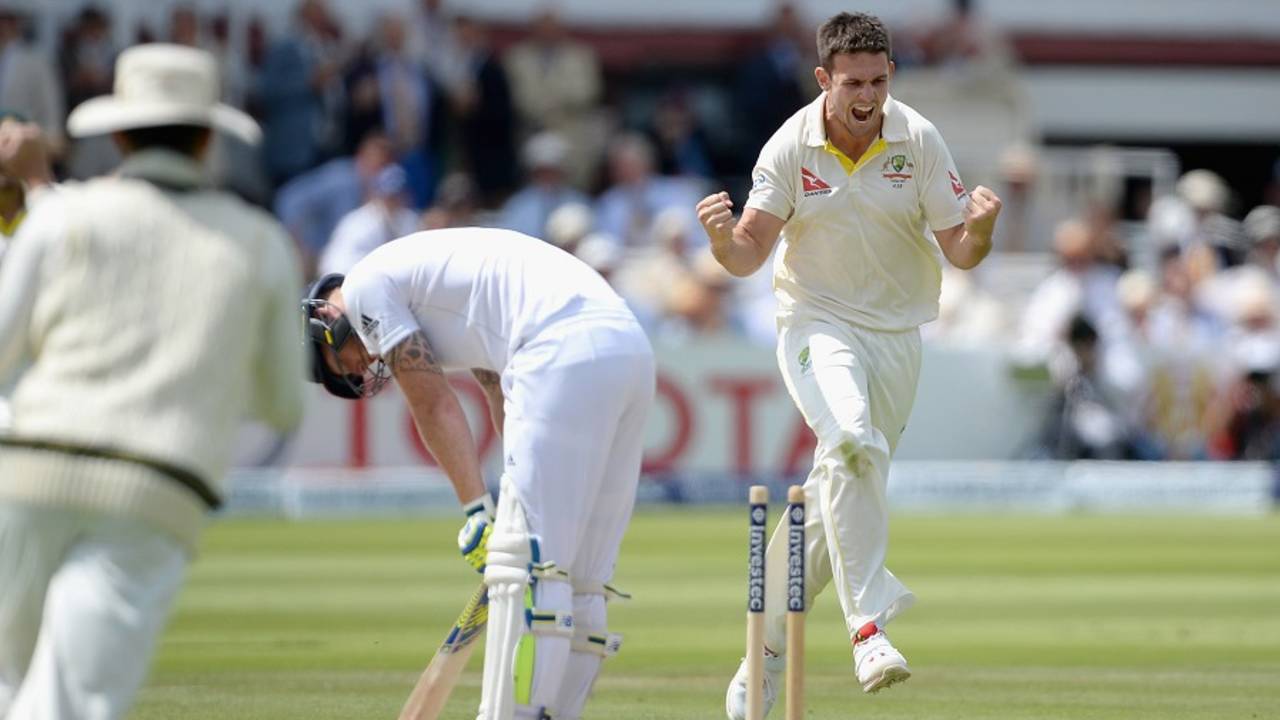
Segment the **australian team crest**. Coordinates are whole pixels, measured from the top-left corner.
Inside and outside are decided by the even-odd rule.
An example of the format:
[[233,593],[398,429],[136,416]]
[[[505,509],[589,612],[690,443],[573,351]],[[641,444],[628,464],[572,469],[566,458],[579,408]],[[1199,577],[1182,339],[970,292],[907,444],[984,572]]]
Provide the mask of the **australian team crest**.
[[914,172],[914,164],[903,154],[895,154],[888,158],[882,165],[882,176],[895,188],[902,188],[907,180],[912,179]]

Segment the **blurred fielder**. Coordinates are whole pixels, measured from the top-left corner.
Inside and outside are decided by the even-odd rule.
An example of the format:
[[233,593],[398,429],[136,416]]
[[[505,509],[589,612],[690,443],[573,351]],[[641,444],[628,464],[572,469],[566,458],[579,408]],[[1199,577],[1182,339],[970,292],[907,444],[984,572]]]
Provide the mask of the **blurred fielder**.
[[[842,12],[826,21],[816,33],[820,65],[814,72],[823,94],[783,124],[761,151],[742,217],[735,223],[728,193],[716,193],[699,202],[698,213],[718,261],[734,275],[747,276],[760,267],[783,237],[774,265],[774,285],[778,303],[778,360],[787,389],[817,438],[814,466],[804,486],[811,511],[807,521],[808,605],[829,581],[834,582],[851,639],[857,678],[866,692],[874,692],[910,676],[906,660],[886,639],[882,627],[913,603],[914,597],[886,568],[888,513],[885,488],[890,459],[910,415],[920,367],[920,325],[937,317],[941,256],[962,269],[974,268],[989,252],[1000,200],[986,187],[966,192],[938,130],[917,112],[888,96],[893,69],[888,31],[876,17]],[[767,558],[766,707],[773,706],[784,666],[787,542],[781,523],[769,546]],[[745,668],[741,665],[726,694],[729,718],[745,717]]]
[[239,420],[247,412],[284,431],[301,419],[303,386],[296,376],[304,364],[296,305],[301,283],[290,239],[273,219],[229,194],[210,189],[200,162],[209,149],[213,127],[254,139],[257,126],[245,115],[215,102],[220,92],[215,59],[203,51],[168,45],[141,45],[119,55],[114,95],[91,99],[72,111],[67,127],[75,137],[110,133],[126,158],[115,176],[48,189],[49,173],[36,134],[14,123],[0,127],[0,163],[31,187],[29,214],[0,269],[0,387],[13,372],[20,372],[12,397],[12,427],[0,440],[0,712],[7,720],[114,719],[125,715],[141,682],[207,516],[223,499],[222,481]]
[[[505,230],[466,228],[421,232],[385,244],[358,262],[347,276],[332,274],[317,280],[304,304],[313,347],[313,378],[340,398],[370,396],[392,375],[405,396],[420,435],[449,478],[467,517],[458,541],[465,559],[484,574],[490,599],[480,720],[579,718],[603,657],[616,651],[620,638],[607,631],[605,602],[619,547],[632,510],[640,467],[644,426],[654,393],[654,360],[648,340],[626,305],[598,274],[565,252],[532,237]],[[497,511],[482,478],[475,444],[466,418],[443,373],[450,368],[470,369],[486,392],[493,421],[503,437],[504,468]]]

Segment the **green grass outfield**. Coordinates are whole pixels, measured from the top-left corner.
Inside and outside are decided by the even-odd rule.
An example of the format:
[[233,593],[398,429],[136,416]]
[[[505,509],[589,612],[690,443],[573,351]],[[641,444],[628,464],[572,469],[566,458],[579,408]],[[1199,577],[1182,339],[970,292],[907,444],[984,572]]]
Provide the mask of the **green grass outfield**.
[[[895,518],[889,565],[917,594],[920,602],[891,627],[894,642],[908,656],[916,676],[878,696],[864,696],[853,682],[849,649],[833,592],[825,592],[808,623],[808,718],[1063,718],[1256,719],[1280,717],[1280,517],[912,516]],[[197,719],[392,718],[476,582],[454,550],[455,518],[408,521],[223,521],[213,528],[183,594],[133,718]],[[744,641],[745,511],[649,509],[638,512],[625,543],[616,583],[636,596],[611,608],[611,628],[628,636],[622,653],[608,662],[586,716],[614,720],[722,718],[723,688],[737,665]],[[473,719],[478,700],[479,652],[443,717]]]

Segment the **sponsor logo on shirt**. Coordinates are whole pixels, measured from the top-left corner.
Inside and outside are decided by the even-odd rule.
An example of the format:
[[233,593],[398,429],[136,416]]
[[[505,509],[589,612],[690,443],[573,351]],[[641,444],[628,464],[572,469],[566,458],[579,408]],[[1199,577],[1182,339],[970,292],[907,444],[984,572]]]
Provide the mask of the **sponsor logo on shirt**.
[[812,364],[810,354],[810,348],[807,346],[799,352],[798,359],[801,374],[807,374],[811,372],[812,368]]
[[949,179],[951,184],[951,188],[957,199],[962,199],[967,193],[966,189],[958,177],[952,171],[948,171]]
[[830,185],[817,176],[814,172],[802,166],[801,171],[801,177],[804,197],[808,197],[831,194],[833,190]]
[[896,154],[885,160],[881,167],[882,177],[889,181],[892,187],[900,190],[908,180],[912,179],[914,171],[914,164],[903,154]]

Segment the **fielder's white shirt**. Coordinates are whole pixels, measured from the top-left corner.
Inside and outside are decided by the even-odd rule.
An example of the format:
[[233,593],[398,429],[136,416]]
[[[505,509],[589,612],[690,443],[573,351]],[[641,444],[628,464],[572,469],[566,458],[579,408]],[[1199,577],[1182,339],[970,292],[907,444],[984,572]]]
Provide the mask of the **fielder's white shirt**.
[[786,121],[763,148],[753,174],[753,185],[745,206],[762,210],[786,221],[774,265],[774,289],[783,318],[803,309],[817,309],[869,329],[892,331],[912,329],[937,317],[942,255],[930,228],[945,229],[961,224],[966,193],[949,152],[936,128],[915,110],[890,98],[886,100],[881,138],[855,163],[828,142],[823,121],[825,93]]
[[564,321],[595,317],[633,318],[625,303],[599,274],[571,255],[539,239],[513,231],[487,228],[460,228],[417,232],[381,246],[355,265],[341,287],[350,322],[370,353],[384,355],[420,328],[431,345],[438,363],[446,369],[482,368],[501,373],[517,350],[543,330]]

